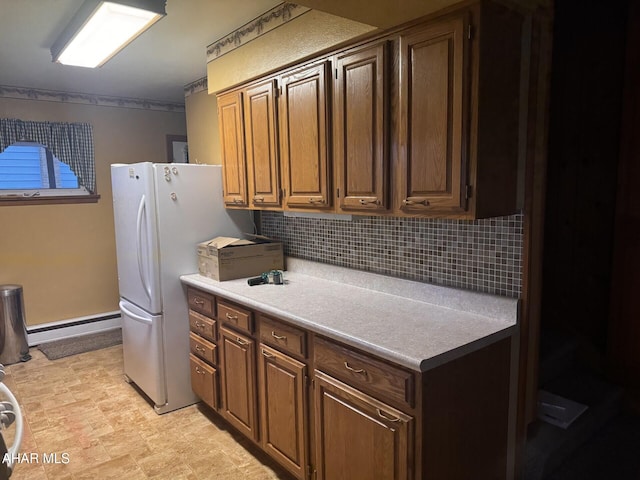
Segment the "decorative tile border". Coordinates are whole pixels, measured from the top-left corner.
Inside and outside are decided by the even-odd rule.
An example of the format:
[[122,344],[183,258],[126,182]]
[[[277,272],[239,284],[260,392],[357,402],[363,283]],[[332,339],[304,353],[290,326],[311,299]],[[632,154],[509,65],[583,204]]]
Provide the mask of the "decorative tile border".
[[47,90],[0,85],[0,97],[31,100],[48,101],[113,107],[176,112],[185,112],[185,104],[148,100],[109,96]]
[[[206,51],[207,59],[207,63],[212,61],[229,52],[272,30],[310,10],[309,8],[292,3],[285,2],[277,6],[222,38],[209,45]],[[276,19],[281,19],[281,22],[275,22]]]
[[208,90],[208,81],[207,77],[204,77],[191,83],[186,85],[184,88],[185,98],[193,94]]
[[522,214],[474,221],[364,216],[354,216],[352,221],[331,220],[314,218],[286,217],[280,212],[262,212],[262,234],[284,241],[285,255],[336,265],[420,281],[517,298],[521,295],[522,280],[523,218]]

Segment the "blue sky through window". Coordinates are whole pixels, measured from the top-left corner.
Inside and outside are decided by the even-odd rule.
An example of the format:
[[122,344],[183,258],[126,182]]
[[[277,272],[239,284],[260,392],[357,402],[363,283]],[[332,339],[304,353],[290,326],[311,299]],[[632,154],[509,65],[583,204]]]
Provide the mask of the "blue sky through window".
[[30,190],[47,189],[78,188],[78,181],[76,176],[69,166],[61,162],[43,145],[31,142],[18,142],[6,148],[0,155],[0,190]]

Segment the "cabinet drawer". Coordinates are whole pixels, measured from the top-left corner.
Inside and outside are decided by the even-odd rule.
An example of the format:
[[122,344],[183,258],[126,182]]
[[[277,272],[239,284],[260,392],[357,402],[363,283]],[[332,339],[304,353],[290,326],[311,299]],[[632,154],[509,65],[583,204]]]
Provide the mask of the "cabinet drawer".
[[218,301],[218,318],[224,323],[228,324],[248,333],[252,333],[253,328],[252,321],[252,312],[241,307],[224,301]]
[[262,342],[278,348],[284,352],[299,356],[306,357],[306,335],[305,331],[289,325],[285,324],[262,315],[258,315],[259,323],[259,337]]
[[201,337],[193,332],[190,332],[190,351],[195,355],[205,360],[214,365],[217,363],[217,357],[216,352],[217,346]]
[[187,290],[188,294],[188,302],[189,308],[210,317],[215,317],[215,299],[212,295],[196,290],[190,288]]
[[216,341],[217,335],[216,321],[196,312],[189,310],[189,319],[190,329],[194,332],[212,341]]
[[217,372],[215,368],[207,364],[190,353],[190,365],[192,389],[196,395],[202,399],[206,404],[215,409],[218,409],[218,399]]
[[314,354],[315,368],[333,374],[355,386],[369,392],[381,394],[388,398],[411,407],[414,407],[414,377],[412,373],[387,364],[366,355],[354,352],[346,348],[316,337],[314,344]]

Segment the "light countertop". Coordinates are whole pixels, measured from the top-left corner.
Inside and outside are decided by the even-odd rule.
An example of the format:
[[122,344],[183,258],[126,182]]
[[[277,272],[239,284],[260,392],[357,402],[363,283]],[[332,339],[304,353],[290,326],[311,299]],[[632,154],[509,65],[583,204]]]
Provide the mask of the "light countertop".
[[213,293],[319,334],[363,350],[416,371],[425,371],[512,335],[517,329],[518,303],[516,299],[427,284],[292,258],[287,258],[287,269],[284,273],[285,285],[266,285],[248,286],[246,279],[219,282],[197,274],[180,276],[182,283]]

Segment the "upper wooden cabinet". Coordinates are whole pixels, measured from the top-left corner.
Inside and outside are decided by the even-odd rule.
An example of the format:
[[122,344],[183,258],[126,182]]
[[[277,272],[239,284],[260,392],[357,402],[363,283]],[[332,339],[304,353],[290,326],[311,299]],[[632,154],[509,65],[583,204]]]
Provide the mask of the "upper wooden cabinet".
[[466,16],[462,16],[431,24],[413,33],[400,35],[400,116],[398,145],[400,149],[398,167],[397,207],[404,212],[416,212],[445,209],[451,212],[464,212],[466,205],[463,189],[466,182],[466,157],[463,153],[464,137],[463,97],[467,81],[465,56],[467,39],[465,35],[467,22]]
[[388,207],[389,180],[388,163],[388,126],[389,120],[387,109],[389,98],[389,84],[387,71],[388,43],[386,40],[375,44],[336,55],[334,59],[335,68],[333,106],[333,128],[334,164],[336,184],[336,211],[347,213],[360,210],[368,212],[385,211]]
[[289,208],[318,209],[327,209],[331,206],[330,187],[328,110],[327,106],[329,62],[320,62],[281,76],[282,93],[280,99],[280,158],[283,171],[284,205]]
[[435,15],[316,58],[219,96],[223,160],[225,167],[225,201],[228,206],[366,214],[384,214],[474,219],[511,214],[517,211],[519,139],[525,129],[520,127],[521,91],[522,15],[496,2],[480,1],[443,15]]
[[244,92],[244,109],[246,154],[249,196],[249,203],[252,208],[271,207],[277,207],[281,205],[280,186],[280,174],[278,156],[278,136],[276,110],[276,79],[270,79],[247,88]]
[[224,201],[227,206],[248,207],[246,179],[246,160],[245,156],[242,99],[242,94],[238,90],[230,93],[218,96],[218,113],[221,149],[223,166],[223,187]]
[[521,18],[507,8],[488,2],[482,2],[461,11],[399,33],[399,58],[400,80],[397,99],[399,124],[396,134],[397,141],[394,210],[398,214],[444,216],[464,218],[478,218],[510,214],[516,212],[516,188],[517,184],[521,38]]

